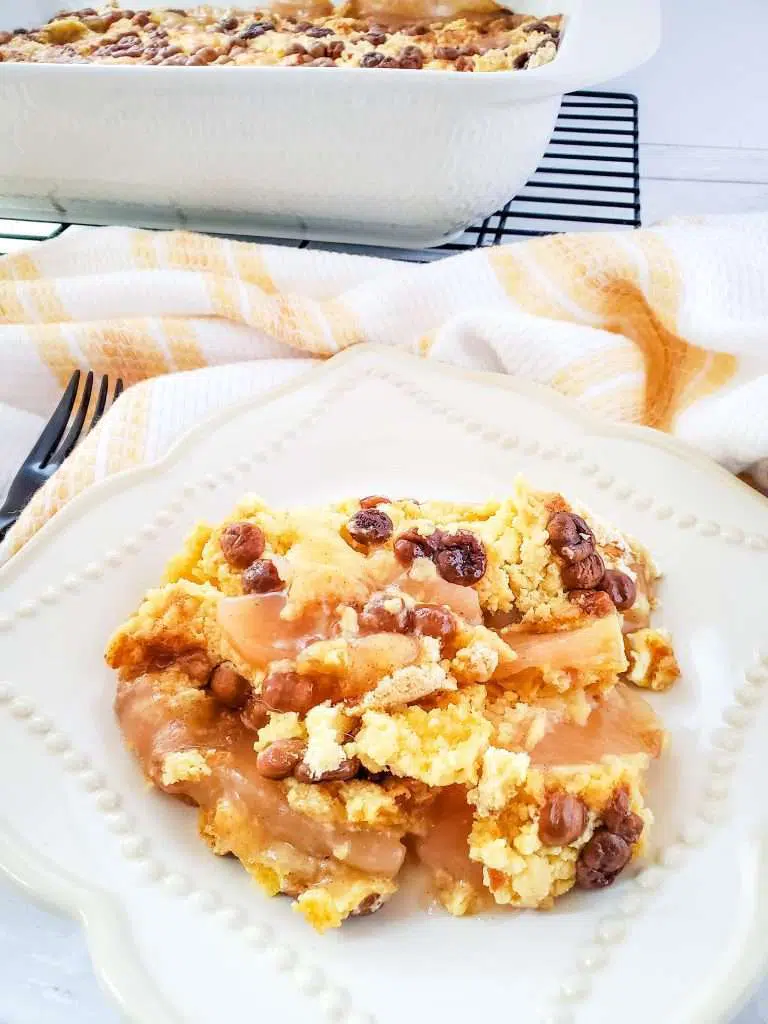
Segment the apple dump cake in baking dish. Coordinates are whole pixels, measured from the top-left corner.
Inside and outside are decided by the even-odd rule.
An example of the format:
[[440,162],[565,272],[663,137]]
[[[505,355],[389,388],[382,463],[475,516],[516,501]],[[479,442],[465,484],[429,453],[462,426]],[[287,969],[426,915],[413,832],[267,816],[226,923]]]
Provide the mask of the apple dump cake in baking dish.
[[665,731],[641,691],[666,689],[680,676],[669,635],[651,624],[658,571],[642,546],[556,493],[537,492],[518,480],[509,498],[480,505],[371,496],[320,508],[275,509],[247,496],[224,524],[198,524],[167,568],[165,578],[109,640],[106,657],[118,674],[116,712],[124,736],[152,785],[198,808],[200,833],[216,854],[234,854],[268,895],[289,894],[299,912],[319,931],[376,910],[393,895],[403,872],[421,871],[433,896],[452,914],[462,915],[493,906],[547,908],[574,886],[593,891],[610,885],[644,849],[653,818],[644,800],[645,770],[664,748]]
[[351,3],[321,16],[303,17],[268,9],[250,10],[204,6],[181,9],[156,8],[136,11],[112,6],[61,12],[46,24],[33,29],[0,33],[0,62],[131,64],[174,66],[304,66],[451,70],[475,72],[531,69],[553,61],[559,47],[562,19],[560,15],[539,18],[499,9],[492,13],[459,15],[438,20],[407,21],[402,18],[385,22],[359,14]]

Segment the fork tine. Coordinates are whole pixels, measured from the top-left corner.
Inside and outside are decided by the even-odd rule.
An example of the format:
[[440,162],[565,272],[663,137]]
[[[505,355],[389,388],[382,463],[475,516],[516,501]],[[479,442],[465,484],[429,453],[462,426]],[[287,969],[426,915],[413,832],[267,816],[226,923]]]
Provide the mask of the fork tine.
[[90,402],[93,387],[94,375],[90,370],[85,379],[84,389],[81,394],[78,408],[67,435],[56,450],[47,461],[47,465],[59,466],[72,451],[80,439]]
[[101,381],[98,395],[93,415],[88,428],[89,433],[99,421],[105,410],[107,401],[109,386],[109,377],[103,374]]
[[76,370],[71,377],[63,396],[40,436],[25,460],[25,463],[31,463],[44,462],[55,449],[64,433],[74,405],[80,379],[80,371]]
[[108,405],[113,404],[123,391],[123,382],[121,378],[116,379],[111,399],[109,395],[110,379],[105,374],[102,379],[95,412],[88,429],[89,431],[93,429],[100,420],[107,409]]

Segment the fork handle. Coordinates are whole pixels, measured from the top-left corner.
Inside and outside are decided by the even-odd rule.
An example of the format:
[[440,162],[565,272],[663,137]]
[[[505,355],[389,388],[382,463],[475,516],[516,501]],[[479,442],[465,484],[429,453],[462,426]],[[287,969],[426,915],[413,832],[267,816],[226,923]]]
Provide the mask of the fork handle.
[[6,512],[0,509],[0,542],[3,540],[7,533],[19,518],[20,512]]

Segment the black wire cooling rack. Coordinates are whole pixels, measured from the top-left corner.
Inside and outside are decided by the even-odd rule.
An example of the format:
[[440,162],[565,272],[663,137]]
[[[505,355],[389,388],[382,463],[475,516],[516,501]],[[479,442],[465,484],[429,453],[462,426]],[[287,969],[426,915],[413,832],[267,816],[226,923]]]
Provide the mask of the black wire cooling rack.
[[[639,227],[641,223],[638,106],[635,95],[613,92],[577,91],[564,96],[551,142],[539,168],[517,196],[479,224],[468,228],[458,239],[434,249],[408,250],[303,241],[299,242],[262,238],[252,240],[310,248],[362,253],[423,262],[466,250],[567,231]],[[63,224],[0,220],[0,254],[61,235],[71,225]]]

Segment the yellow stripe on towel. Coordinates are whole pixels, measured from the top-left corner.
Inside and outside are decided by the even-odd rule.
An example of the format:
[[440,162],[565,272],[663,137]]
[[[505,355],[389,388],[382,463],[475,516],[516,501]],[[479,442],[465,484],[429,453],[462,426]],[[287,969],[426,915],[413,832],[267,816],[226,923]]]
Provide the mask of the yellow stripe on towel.
[[107,322],[78,325],[78,342],[87,366],[97,372],[121,376],[126,386],[153,376],[168,373],[171,369],[167,356],[155,339],[147,321],[140,319],[125,320],[118,319]]
[[33,345],[42,364],[46,366],[61,388],[65,388],[72,374],[80,365],[80,361],[76,358],[62,325],[58,324],[35,324],[26,328],[27,336]]
[[571,316],[565,305],[560,303],[555,296],[536,275],[528,263],[514,252],[514,246],[498,246],[488,252],[489,263],[496,275],[502,288],[520,310],[533,315],[560,320],[570,320]]
[[5,257],[0,263],[0,280],[30,281],[39,279],[41,275],[33,256],[25,251]]
[[200,368],[208,364],[198,340],[195,330],[186,320],[179,318],[164,318],[159,321],[159,327],[163,334],[175,368],[180,371]]
[[563,394],[575,397],[580,396],[590,389],[624,375],[642,372],[642,358],[636,350],[625,344],[616,348],[594,352],[573,361],[556,373],[550,385]]
[[271,295],[276,294],[278,290],[268,270],[264,257],[257,247],[251,244],[241,243],[233,243],[233,249],[235,268],[238,275],[244,284],[256,286],[266,294]]
[[365,336],[357,317],[341,299],[326,300],[322,305],[322,311],[328,324],[331,335],[336,343],[336,349],[340,350],[363,341]]

